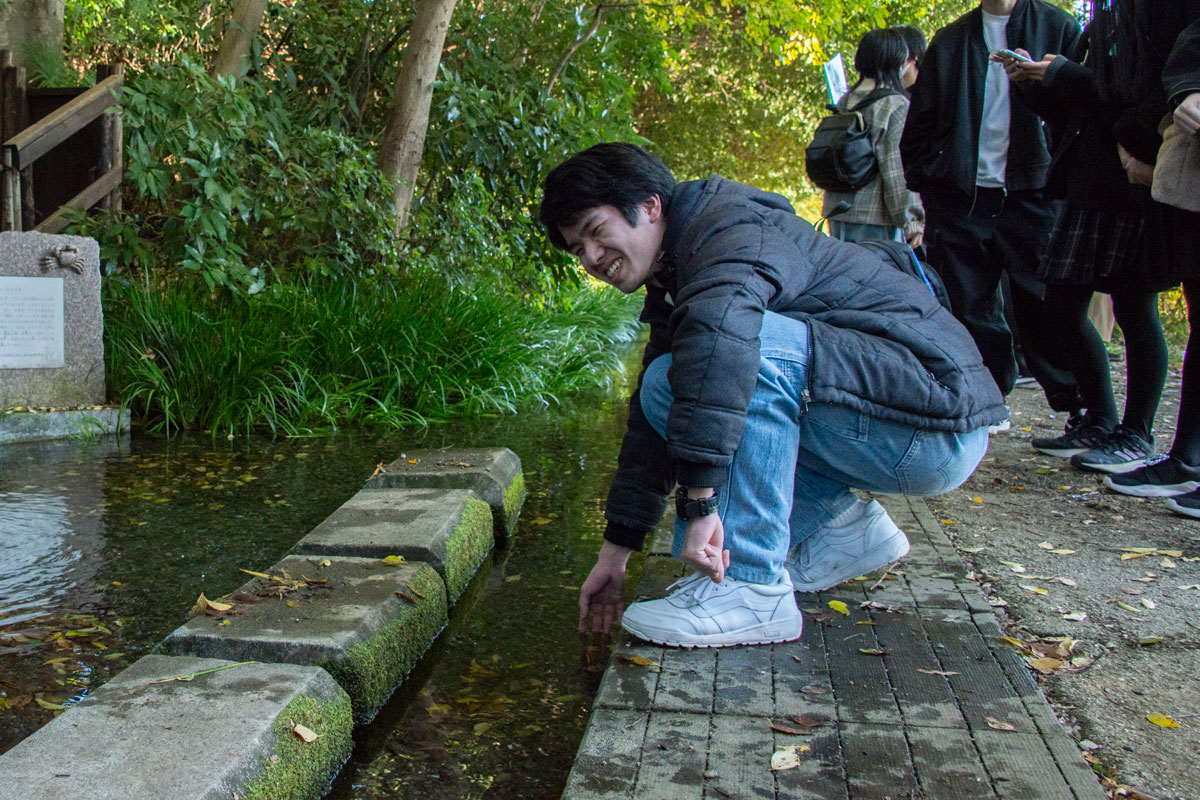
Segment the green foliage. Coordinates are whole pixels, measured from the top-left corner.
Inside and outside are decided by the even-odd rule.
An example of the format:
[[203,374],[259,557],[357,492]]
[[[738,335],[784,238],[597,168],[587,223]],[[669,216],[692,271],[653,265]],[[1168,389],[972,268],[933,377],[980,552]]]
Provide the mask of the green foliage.
[[282,97],[255,81],[212,80],[197,64],[159,65],[127,81],[123,94],[128,198],[125,211],[78,220],[76,232],[97,237],[108,272],[125,269],[192,272],[212,287],[255,293],[270,279],[300,279],[365,274],[396,262],[391,212],[385,201],[390,196],[371,156],[345,135],[300,124],[284,109]]
[[589,285],[553,290],[540,303],[516,302],[501,284],[451,285],[435,272],[421,271],[402,278],[323,282],[305,286],[279,282],[252,296],[209,292],[193,280],[159,284],[110,278],[105,285],[107,380],[137,416],[148,419],[151,429],[168,433],[182,428],[207,430],[215,435],[264,428],[288,434],[352,424],[396,426],[462,415],[511,412],[528,402],[553,402],[556,396],[602,382],[609,371],[619,368],[618,345],[632,338],[639,299]]

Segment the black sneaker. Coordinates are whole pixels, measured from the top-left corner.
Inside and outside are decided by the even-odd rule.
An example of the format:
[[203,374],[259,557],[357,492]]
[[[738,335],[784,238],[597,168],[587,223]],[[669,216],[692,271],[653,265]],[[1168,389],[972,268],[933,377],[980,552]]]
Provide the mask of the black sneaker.
[[1170,497],[1200,490],[1200,468],[1190,466],[1172,456],[1161,456],[1150,460],[1142,467],[1122,474],[1110,475],[1104,479],[1105,485],[1119,493],[1141,497]]
[[1105,441],[1098,447],[1072,456],[1070,463],[1078,469],[1094,472],[1119,473],[1131,472],[1143,466],[1154,456],[1153,443],[1134,433],[1122,425],[1118,425]]
[[1166,505],[1173,511],[1178,514],[1194,518],[1200,519],[1200,490],[1196,490],[1173,497],[1168,497],[1165,501]]
[[1102,427],[1085,423],[1081,417],[1077,423],[1071,416],[1063,434],[1057,437],[1039,437],[1032,440],[1033,449],[1048,455],[1066,458],[1091,450],[1102,445],[1110,435],[1110,431]]

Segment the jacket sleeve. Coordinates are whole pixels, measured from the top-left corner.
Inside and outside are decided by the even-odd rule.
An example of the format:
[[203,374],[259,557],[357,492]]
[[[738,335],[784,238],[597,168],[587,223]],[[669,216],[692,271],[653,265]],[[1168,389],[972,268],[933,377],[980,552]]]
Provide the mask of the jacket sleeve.
[[675,261],[679,275],[675,309],[671,316],[673,364],[668,374],[674,399],[667,423],[668,452],[676,460],[677,479],[682,486],[716,486],[723,483],[745,428],[746,415],[759,371],[759,338],[764,313],[781,284],[780,269],[802,269],[806,261],[796,245],[776,227],[752,211],[715,208],[693,220],[676,248]]
[[905,126],[905,121],[908,111],[908,103],[897,97],[894,106],[889,110],[875,145],[876,158],[878,163],[885,217],[890,225],[903,229],[906,236],[924,231],[924,212],[919,197],[907,188],[900,152],[900,142]]
[[940,68],[938,64],[940,48],[936,37],[928,48],[916,81],[911,88],[910,103],[899,144],[899,150],[907,186],[916,192],[922,191],[924,180],[941,143],[938,138],[938,100],[940,93]]
[[650,326],[650,338],[643,354],[642,374],[630,400],[626,431],[620,447],[617,470],[610,487],[605,508],[606,526],[604,538],[612,543],[638,550],[642,549],[646,537],[664,514],[668,496],[675,484],[674,466],[666,448],[666,443],[653,428],[643,413],[640,401],[641,384],[645,369],[654,359],[670,351],[670,341],[667,325],[669,308],[661,296],[662,291],[647,288],[647,299],[640,320]]
[[1181,32],[1166,63],[1163,74],[1163,85],[1170,104],[1176,107],[1186,96],[1200,91],[1200,18]]

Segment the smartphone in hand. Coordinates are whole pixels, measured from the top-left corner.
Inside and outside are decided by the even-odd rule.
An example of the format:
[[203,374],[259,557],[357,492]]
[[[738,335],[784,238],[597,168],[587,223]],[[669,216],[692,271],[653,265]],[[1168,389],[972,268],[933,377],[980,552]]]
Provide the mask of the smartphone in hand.
[[990,55],[992,59],[996,60],[1009,59],[1014,59],[1021,62],[1031,63],[1034,60],[1011,49],[1004,48],[992,51]]

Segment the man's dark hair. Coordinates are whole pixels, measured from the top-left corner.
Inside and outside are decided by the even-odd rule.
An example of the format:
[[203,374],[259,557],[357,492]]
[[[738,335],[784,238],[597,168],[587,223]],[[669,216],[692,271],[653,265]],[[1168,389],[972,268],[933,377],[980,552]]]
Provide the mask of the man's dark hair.
[[927,42],[925,34],[915,26],[906,24],[894,26],[894,29],[898,31],[903,37],[908,49],[908,57],[914,59],[919,67],[927,49]]
[[553,169],[545,179],[539,217],[552,244],[561,249],[567,246],[559,228],[574,224],[587,210],[606,205],[615,206],[632,226],[637,224],[639,207],[652,195],[659,195],[665,210],[669,205],[676,181],[671,172],[660,159],[642,148],[630,143],[600,143],[573,156]]

